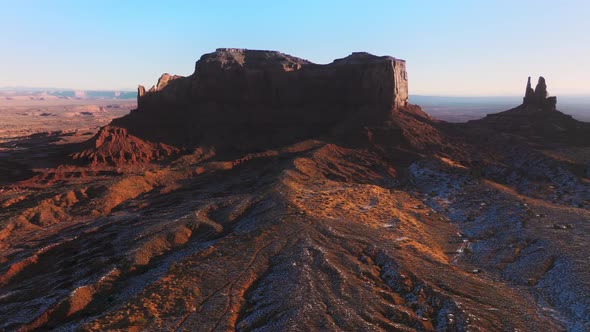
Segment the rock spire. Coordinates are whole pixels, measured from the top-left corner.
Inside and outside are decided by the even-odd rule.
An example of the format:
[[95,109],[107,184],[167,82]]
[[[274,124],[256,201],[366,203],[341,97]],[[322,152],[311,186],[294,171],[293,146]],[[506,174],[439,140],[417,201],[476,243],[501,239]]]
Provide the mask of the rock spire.
[[556,104],[557,98],[552,96],[548,97],[547,87],[545,79],[541,76],[538,80],[538,82],[534,90],[532,89],[531,84],[531,79],[529,76],[527,83],[525,94],[523,101],[523,105],[528,108],[535,108],[541,110],[548,111],[552,111],[556,109]]

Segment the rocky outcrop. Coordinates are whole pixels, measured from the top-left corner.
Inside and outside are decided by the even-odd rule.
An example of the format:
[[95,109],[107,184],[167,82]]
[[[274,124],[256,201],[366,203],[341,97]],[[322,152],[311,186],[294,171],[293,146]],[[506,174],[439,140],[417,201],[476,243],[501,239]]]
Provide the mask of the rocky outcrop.
[[158,105],[164,107],[172,105],[176,105],[179,99],[186,99],[187,82],[185,77],[177,75],[172,75],[165,73],[160,76],[156,85],[147,90],[141,84],[138,88],[138,109],[145,109],[154,107],[154,105]]
[[172,76],[166,73],[160,78],[156,87],[152,87],[147,93],[139,97],[140,103],[139,110],[159,109],[170,104],[203,107],[211,103],[230,106],[249,106],[283,108],[304,104],[308,107],[331,105],[347,108],[357,108],[368,105],[379,106],[385,114],[393,108],[406,106],[408,100],[407,79],[405,61],[386,56],[382,57],[360,52],[326,65],[317,65],[305,60],[278,52],[224,48],[212,53],[203,55],[196,65],[194,74],[188,77]]
[[533,90],[531,87],[531,79],[529,76],[528,80],[525,95],[523,99],[523,105],[526,107],[541,110],[550,111],[554,111],[556,108],[557,97],[548,97],[547,86],[544,78],[540,76],[536,88]]
[[331,127],[343,122],[353,123],[359,127],[369,123],[384,123],[397,111],[407,106],[408,100],[408,85],[405,61],[386,56],[376,56],[366,53],[359,52],[325,65],[314,64],[309,61],[274,51],[266,51],[223,48],[202,56],[196,64],[194,73],[186,77],[165,74],[160,77],[157,85],[148,90],[141,86],[138,90],[138,108],[128,116],[113,121],[112,125],[125,128],[129,133],[146,140],[191,148],[201,145],[207,145],[222,149],[255,150],[288,143],[294,140],[328,133]]
[[525,95],[523,99],[523,104],[527,104],[531,102],[535,99],[535,91],[536,90],[532,89],[531,82],[531,77],[528,77],[525,93]]
[[557,97],[548,97],[546,80],[540,76],[534,91],[531,86],[531,81],[529,76],[522,104],[510,110],[493,114],[488,114],[485,118],[467,122],[475,126],[465,128],[481,135],[483,129],[478,124],[495,131],[514,134],[546,143],[548,142],[587,146],[590,141],[590,124],[575,120],[571,116],[556,110]]
[[137,89],[137,101],[138,107],[146,92],[145,87],[141,85],[139,85]]
[[417,107],[408,107],[408,84],[405,61],[386,56],[376,56],[360,51],[326,65],[313,64],[309,61],[274,51],[222,48],[203,56],[196,62],[194,74],[186,77],[164,73],[150,90],[138,85],[138,108],[125,117],[114,120],[94,137],[85,150],[75,155],[78,160],[119,165],[126,162],[142,162],[170,155],[178,151],[203,146],[212,147],[219,151],[257,151],[287,144],[303,139],[329,134],[336,126],[341,133],[343,124],[359,129],[366,125],[380,125],[387,122],[400,127],[396,120],[415,118],[430,121],[429,117]]
[[172,156],[180,151],[176,148],[165,144],[148,142],[129,134],[126,129],[110,126],[102,127],[98,134],[89,141],[85,142],[86,146],[83,150],[73,155],[73,159],[79,162],[95,165],[101,164],[105,165],[122,166],[120,165],[143,163]]

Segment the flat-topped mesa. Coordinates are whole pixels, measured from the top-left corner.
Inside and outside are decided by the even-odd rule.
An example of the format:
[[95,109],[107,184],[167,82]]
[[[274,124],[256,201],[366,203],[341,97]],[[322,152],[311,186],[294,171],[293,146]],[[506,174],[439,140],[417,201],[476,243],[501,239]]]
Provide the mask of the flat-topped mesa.
[[163,74],[157,85],[147,90],[143,86],[138,86],[138,108],[125,117],[114,120],[110,125],[127,129],[128,134],[147,141],[163,143],[177,147],[214,146],[220,149],[250,151],[289,143],[296,140],[329,134],[333,128],[361,128],[375,124],[383,124],[399,116],[401,110],[408,110],[408,84],[405,61],[386,56],[377,56],[360,52],[324,65],[315,64],[300,58],[274,51],[221,48],[212,53],[205,54],[196,63],[194,73],[186,77]]
[[547,86],[544,78],[540,76],[536,86],[534,90],[532,89],[531,84],[531,79],[529,76],[528,80],[525,95],[523,99],[523,104],[526,108],[535,109],[546,111],[552,111],[556,110],[556,106],[557,98],[553,96],[548,97]]
[[343,59],[339,59],[327,65],[318,65],[302,59],[274,51],[221,48],[212,53],[203,55],[196,64],[194,74],[188,77],[171,76],[166,74],[166,83],[146,91],[139,89],[138,100],[138,110],[152,110],[180,106],[200,107],[212,104],[243,108],[250,106],[275,109],[277,114],[285,112],[280,109],[320,108],[339,108],[341,115],[361,108],[373,118],[390,114],[392,109],[406,106],[408,99],[407,77],[405,65],[405,61],[386,56],[380,57],[364,53],[355,53]]

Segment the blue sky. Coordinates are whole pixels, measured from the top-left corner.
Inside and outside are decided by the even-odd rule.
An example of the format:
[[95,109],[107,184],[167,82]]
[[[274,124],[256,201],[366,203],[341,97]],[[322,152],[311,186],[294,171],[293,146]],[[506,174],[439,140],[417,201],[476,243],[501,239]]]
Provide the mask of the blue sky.
[[0,28],[2,32],[0,59],[0,86],[33,86],[87,89],[106,89],[135,88],[138,84],[153,85],[162,72],[184,75],[191,74],[199,57],[220,47],[235,47],[278,50],[319,63],[327,63],[356,51],[365,51],[379,55],[390,55],[407,60],[411,93],[443,95],[520,95],[523,91],[527,76],[546,76],[551,94],[590,94],[590,0],[548,1],[544,0],[400,1],[319,1],[254,1],[147,1],[88,1],[0,0]]

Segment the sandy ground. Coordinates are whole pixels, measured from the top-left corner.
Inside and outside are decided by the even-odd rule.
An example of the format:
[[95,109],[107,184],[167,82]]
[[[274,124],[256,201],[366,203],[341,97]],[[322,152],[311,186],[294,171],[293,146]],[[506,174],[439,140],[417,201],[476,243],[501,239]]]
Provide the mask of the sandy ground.
[[95,100],[79,99],[16,100],[0,100],[0,141],[42,132],[65,131],[64,132],[86,130],[94,131],[99,127],[105,125],[113,119],[125,115],[132,109],[136,107],[136,100],[99,99]]

